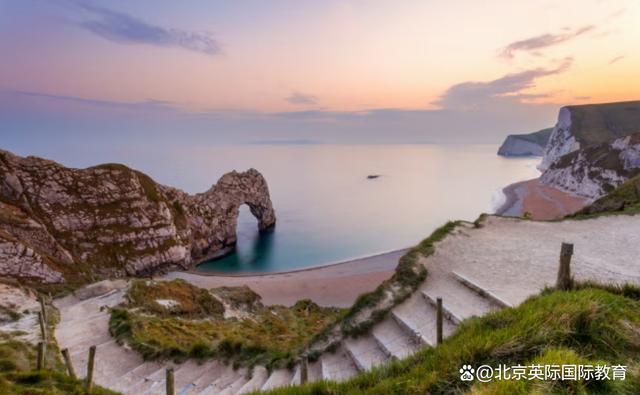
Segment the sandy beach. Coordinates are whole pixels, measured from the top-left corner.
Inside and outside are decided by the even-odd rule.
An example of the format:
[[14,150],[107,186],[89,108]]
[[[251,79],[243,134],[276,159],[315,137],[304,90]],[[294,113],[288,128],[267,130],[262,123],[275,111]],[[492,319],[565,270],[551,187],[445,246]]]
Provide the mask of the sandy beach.
[[212,288],[224,286],[239,286],[246,285],[262,296],[262,301],[267,304],[274,304],[291,305],[301,299],[308,298],[321,305],[326,306],[349,307],[360,294],[371,291],[377,287],[380,283],[392,275],[400,257],[408,250],[402,249],[390,252],[329,265],[285,272],[245,275],[213,274],[193,271],[187,272],[171,272],[158,278],[169,280],[179,278],[204,288]]
[[588,203],[587,199],[579,197],[549,186],[541,184],[538,179],[534,179],[512,184],[504,188],[503,192],[506,196],[506,202],[496,212],[497,215],[511,216],[522,216],[526,212],[531,213],[531,218],[538,220],[549,220],[561,218],[577,211],[583,207]]

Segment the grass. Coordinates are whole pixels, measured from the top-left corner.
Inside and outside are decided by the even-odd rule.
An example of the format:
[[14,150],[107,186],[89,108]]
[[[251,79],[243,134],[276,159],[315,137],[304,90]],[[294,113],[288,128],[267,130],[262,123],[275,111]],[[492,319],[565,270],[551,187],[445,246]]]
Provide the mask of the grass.
[[[17,339],[15,332],[0,332],[0,394],[32,395],[43,394],[52,395],[85,394],[85,386],[83,380],[73,379],[66,374],[66,369],[61,360],[59,350],[55,341],[51,341],[47,346],[45,362],[46,369],[36,370],[36,363],[37,355],[36,346]],[[55,325],[58,320],[57,311],[48,305],[47,312],[49,318],[48,333],[54,333]],[[93,394],[98,395],[118,394],[94,385]],[[14,311],[17,316],[19,313]]]
[[[200,288],[180,279],[169,281],[159,281],[133,280],[127,295],[127,308],[137,308],[143,312],[162,316],[180,316],[190,318],[221,317],[224,312],[224,305],[205,289]],[[157,300],[163,300],[172,302],[170,307],[160,304]]]
[[[462,221],[450,221],[436,230],[427,238],[411,249],[401,257],[392,277],[380,284],[374,291],[360,295],[352,306],[337,324],[344,335],[355,337],[365,333],[378,322],[382,321],[392,308],[401,303],[409,297],[427,277],[427,269],[419,262],[420,258],[431,255],[435,250],[434,244],[443,239],[459,225]],[[368,309],[369,313],[365,319],[360,318],[361,313]],[[318,335],[318,340],[328,336],[328,331]]]
[[[588,393],[611,394],[637,394],[640,383],[640,289],[633,286],[617,287],[592,284],[578,284],[574,290],[564,292],[549,290],[529,299],[516,308],[506,309],[463,321],[457,331],[436,348],[425,348],[409,358],[394,362],[340,383],[322,381],[300,386],[279,389],[269,393],[278,395],[323,394],[454,394],[462,393],[479,394],[581,394]],[[459,369],[465,363],[476,367],[485,364],[495,366],[502,363],[510,365],[551,364],[590,364],[627,365],[626,381],[495,381],[487,384],[460,381]]]
[[[127,305],[111,310],[110,331],[118,340],[126,342],[146,359],[170,358],[177,360],[192,358],[201,360],[217,357],[232,361],[237,366],[253,366],[260,363],[268,368],[293,366],[294,360],[313,336],[335,321],[343,313],[341,309],[321,307],[308,300],[301,300],[291,307],[279,306],[263,306],[255,293],[246,287],[235,289],[229,287],[208,291],[197,288],[183,281],[152,282],[136,281],[129,292],[131,300]],[[211,294],[217,294],[236,313],[235,317],[223,318],[219,310],[215,309],[204,312],[204,306],[211,306],[210,298],[218,302]],[[153,304],[154,297],[180,301],[180,306],[194,306],[189,314],[185,314],[185,308],[163,309]]]
[[640,121],[640,101],[626,102],[596,104],[573,106],[569,107],[572,115],[571,120],[571,130],[583,146],[601,143],[605,142],[637,132]]
[[592,218],[604,215],[621,214],[635,215],[640,213],[640,174],[630,179],[611,192],[595,201],[595,202],[567,218],[584,219]]

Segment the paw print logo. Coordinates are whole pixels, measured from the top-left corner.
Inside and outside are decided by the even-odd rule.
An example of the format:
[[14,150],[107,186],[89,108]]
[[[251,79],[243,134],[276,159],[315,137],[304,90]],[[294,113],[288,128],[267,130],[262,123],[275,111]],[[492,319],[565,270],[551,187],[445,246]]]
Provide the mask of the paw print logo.
[[463,365],[461,369],[459,370],[460,374],[460,379],[463,381],[472,381],[474,380],[474,376],[475,370],[471,365]]

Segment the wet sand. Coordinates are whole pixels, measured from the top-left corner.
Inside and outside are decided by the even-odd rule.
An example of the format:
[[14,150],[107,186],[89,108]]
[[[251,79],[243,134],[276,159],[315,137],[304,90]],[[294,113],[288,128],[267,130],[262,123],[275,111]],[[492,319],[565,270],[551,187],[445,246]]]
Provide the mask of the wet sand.
[[503,192],[506,196],[506,202],[496,212],[497,215],[509,216],[523,216],[525,212],[531,213],[531,218],[538,220],[547,220],[558,219],[577,211],[588,204],[588,200],[540,183],[538,178],[526,181],[512,184],[504,188]]
[[326,306],[349,307],[360,294],[374,290],[380,283],[391,276],[400,258],[408,249],[402,249],[386,253],[330,265],[277,273],[241,275],[217,274],[205,273],[192,271],[188,272],[170,272],[159,279],[172,279],[181,278],[197,286],[205,288],[213,288],[223,286],[239,286],[246,285],[262,296],[262,301],[266,304],[273,304],[292,305],[298,300],[308,298],[321,305]]

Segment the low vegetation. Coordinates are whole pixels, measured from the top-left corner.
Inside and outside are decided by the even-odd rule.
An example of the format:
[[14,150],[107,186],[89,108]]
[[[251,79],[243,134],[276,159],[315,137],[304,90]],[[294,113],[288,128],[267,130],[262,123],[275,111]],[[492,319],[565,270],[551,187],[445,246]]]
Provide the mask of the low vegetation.
[[111,311],[110,330],[113,335],[139,352],[147,359],[168,358],[183,360],[188,358],[205,359],[215,356],[233,361],[236,366],[264,365],[269,368],[293,366],[294,360],[311,338],[344,313],[341,309],[321,307],[308,300],[301,300],[291,307],[279,306],[262,306],[258,295],[247,287],[226,287],[207,291],[180,280],[165,282],[155,282],[136,280],[128,293],[128,303]]
[[571,216],[571,218],[581,219],[594,217],[603,215],[620,214],[636,214],[640,213],[640,174],[627,181],[611,192],[597,200],[590,205],[584,208],[577,213]]
[[[31,395],[64,395],[75,394],[79,395],[85,393],[85,386],[84,381],[69,377],[66,372],[66,368],[61,360],[59,351],[54,339],[50,339],[45,356],[45,363],[46,369],[36,370],[37,351],[35,345],[20,340],[20,336],[25,333],[16,331],[10,332],[0,330],[0,394]],[[0,305],[4,313],[0,317],[0,323],[8,319],[14,321],[20,319],[22,312],[12,310],[10,306]],[[47,315],[49,319],[48,332],[54,334],[55,325],[58,320],[57,311],[51,307],[47,305]],[[118,394],[94,385],[93,395],[101,395]]]
[[[363,374],[343,383],[321,382],[275,390],[272,394],[282,395],[315,394],[451,394],[458,393],[481,394],[579,394],[589,393],[608,394],[637,394],[640,386],[640,288],[633,286],[602,286],[591,284],[577,284],[572,291],[547,290],[515,308],[506,309],[464,321],[455,334],[445,340],[443,344],[434,348],[425,348],[409,358],[391,363]],[[500,364],[514,365],[557,364],[625,365],[626,369],[626,380],[576,380],[548,380],[495,381],[486,383],[475,381],[461,381],[459,369],[464,365],[480,366],[485,365],[496,366]]]
[[[420,258],[431,255],[435,250],[434,244],[443,239],[459,225],[462,221],[451,221],[436,230],[427,238],[411,249],[401,257],[392,277],[380,284],[374,291],[360,295],[352,306],[344,316],[340,318],[339,325],[343,334],[355,337],[366,332],[385,317],[392,308],[406,300],[419,286],[427,278],[427,270],[420,262]],[[367,318],[362,319],[361,313],[368,309]],[[319,336],[327,336],[326,332]]]

